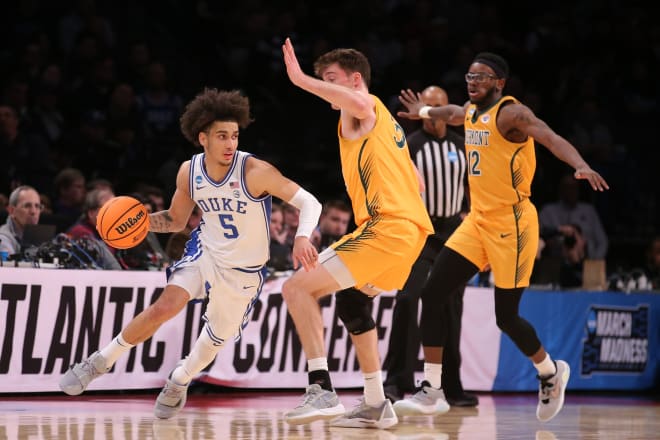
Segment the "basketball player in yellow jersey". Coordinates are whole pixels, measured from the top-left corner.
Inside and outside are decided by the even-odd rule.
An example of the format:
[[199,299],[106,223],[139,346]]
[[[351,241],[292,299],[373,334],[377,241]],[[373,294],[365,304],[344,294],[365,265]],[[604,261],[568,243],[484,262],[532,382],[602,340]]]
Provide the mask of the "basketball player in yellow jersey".
[[[431,108],[422,104],[419,95],[409,90],[401,91],[400,100],[408,109],[398,115],[409,119],[440,118],[451,125],[465,125],[465,142],[468,164],[471,211],[447,242],[437,259],[422,295],[423,308],[421,322],[425,360],[425,368],[440,374],[444,341],[443,327],[435,324],[437,306],[452,292],[489,264],[495,279],[495,310],[497,324],[531,360],[538,371],[539,384],[539,403],[537,407],[537,419],[547,422],[558,413],[563,405],[565,389],[571,372],[566,361],[553,361],[542,345],[533,327],[518,314],[518,307],[524,288],[528,286],[538,245],[539,229],[536,209],[529,200],[531,184],[535,169],[534,141],[538,141],[559,158],[574,168],[576,178],[587,180],[594,190],[602,191],[609,187],[600,175],[589,167],[574,147],[513,97],[501,95],[508,73],[508,63],[501,57],[491,53],[481,53],[476,56],[465,77],[470,101],[463,106],[451,105]],[[433,402],[428,402],[428,393],[419,392],[410,398],[396,403],[394,407],[397,414],[425,414],[433,407]]]
[[[332,419],[331,426],[387,428],[399,421],[383,391],[375,325],[367,304],[369,298],[384,290],[401,289],[428,235],[432,232],[432,226],[420,195],[421,180],[410,158],[403,131],[379,99],[369,93],[370,69],[369,62],[363,54],[353,49],[336,49],[321,56],[314,65],[317,79],[302,72],[291,43],[288,38],[282,48],[288,75],[293,84],[329,102],[340,114],[338,130],[342,171],[347,191],[351,199],[357,229],[341,239],[319,255],[319,264],[310,272],[298,271],[283,286],[283,295],[298,332],[307,359],[309,383],[302,404],[284,416],[289,424],[300,424],[322,419]],[[350,334],[365,381],[364,401],[346,415],[332,387],[324,345],[323,323],[318,301],[322,297],[350,287],[358,288],[336,295],[336,310]]]

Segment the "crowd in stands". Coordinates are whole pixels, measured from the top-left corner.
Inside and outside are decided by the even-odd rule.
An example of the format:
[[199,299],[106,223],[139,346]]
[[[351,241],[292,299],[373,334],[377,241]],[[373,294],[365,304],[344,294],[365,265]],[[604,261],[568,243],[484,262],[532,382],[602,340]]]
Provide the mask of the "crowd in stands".
[[[436,82],[447,90],[451,103],[467,101],[463,76],[474,54],[487,49],[508,58],[513,73],[504,92],[518,97],[577,147],[588,162],[611,184],[611,192],[580,191],[580,203],[590,207],[598,228],[552,219],[550,227],[569,227],[586,237],[587,257],[608,259],[608,271],[625,273],[649,264],[658,229],[658,186],[654,176],[660,153],[650,132],[658,112],[658,76],[660,64],[660,26],[639,2],[581,0],[537,5],[527,2],[496,3],[394,0],[375,2],[340,1],[315,5],[302,1],[268,2],[261,0],[234,3],[172,0],[167,3],[89,0],[57,2],[18,0],[4,6],[0,19],[0,209],[4,223],[9,194],[20,185],[31,185],[41,195],[41,220],[56,224],[60,233],[90,219],[97,203],[87,197],[102,186],[114,194],[140,194],[157,211],[169,205],[178,164],[195,152],[178,131],[182,104],[205,86],[243,90],[250,99],[255,123],[241,135],[241,145],[269,161],[300,182],[322,201],[345,199],[332,111],[325,103],[289,85],[280,50],[285,37],[292,37],[302,64],[307,70],[318,54],[334,47],[354,47],[367,54],[373,67],[371,92],[386,99],[395,115],[399,90]],[[538,147],[536,177],[531,195],[539,208],[557,201],[558,181],[571,170]],[[177,256],[165,249],[170,238],[180,250],[182,237],[163,237],[149,257],[157,266]],[[282,207],[282,224],[294,231],[295,213]],[[407,133],[417,128],[411,121],[400,121]]]

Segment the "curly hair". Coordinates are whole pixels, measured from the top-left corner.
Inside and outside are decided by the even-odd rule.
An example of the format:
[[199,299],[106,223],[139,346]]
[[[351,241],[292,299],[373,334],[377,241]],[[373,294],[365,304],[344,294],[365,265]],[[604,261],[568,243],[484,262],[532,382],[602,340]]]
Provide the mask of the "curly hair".
[[188,103],[180,119],[180,124],[181,130],[186,139],[195,145],[200,146],[198,139],[199,132],[206,132],[215,121],[232,121],[237,123],[240,128],[244,128],[251,124],[249,99],[241,94],[239,90],[223,91],[213,88],[205,88],[202,92],[197,95],[192,101]]
[[314,71],[317,77],[321,77],[324,71],[332,64],[337,63],[340,68],[350,73],[359,72],[366,86],[369,87],[371,80],[371,70],[369,62],[365,55],[361,52],[355,49],[338,48],[330,51],[320,56],[314,63]]

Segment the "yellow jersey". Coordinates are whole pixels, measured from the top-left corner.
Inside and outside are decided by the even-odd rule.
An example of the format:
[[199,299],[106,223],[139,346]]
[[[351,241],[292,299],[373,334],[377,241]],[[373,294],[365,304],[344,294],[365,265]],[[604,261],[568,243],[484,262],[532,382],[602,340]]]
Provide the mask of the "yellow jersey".
[[510,102],[519,103],[513,96],[505,96],[486,111],[479,112],[474,104],[470,104],[467,110],[465,120],[465,145],[468,162],[468,173],[471,208],[482,212],[516,204],[530,197],[532,180],[535,172],[536,162],[533,137],[529,137],[522,143],[509,142],[497,129],[496,121],[499,110],[504,103]]
[[419,191],[419,185],[417,175],[410,158],[404,131],[377,96],[371,95],[375,102],[376,121],[371,131],[362,137],[355,139],[347,139],[341,136],[341,119],[338,126],[338,131],[342,172],[348,194],[351,199],[355,222],[359,226],[372,219],[385,216],[407,219],[429,233],[434,231]]

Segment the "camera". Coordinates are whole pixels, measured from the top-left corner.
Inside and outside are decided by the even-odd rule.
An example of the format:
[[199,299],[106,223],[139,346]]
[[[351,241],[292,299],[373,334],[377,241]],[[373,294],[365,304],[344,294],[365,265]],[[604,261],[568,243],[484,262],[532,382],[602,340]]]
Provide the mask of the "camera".
[[571,249],[576,245],[577,241],[577,240],[574,234],[568,235],[562,234],[561,237],[564,245],[567,249]]
[[540,234],[541,238],[547,242],[555,240],[557,242],[562,244],[565,248],[569,250],[573,248],[577,243],[577,239],[576,234],[581,233],[581,229],[578,225],[571,225],[575,230],[575,232],[571,231],[570,233],[563,232],[558,228],[550,228],[546,227],[541,229]]

